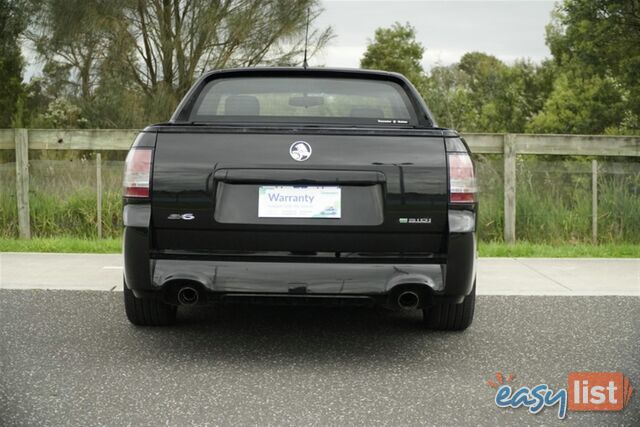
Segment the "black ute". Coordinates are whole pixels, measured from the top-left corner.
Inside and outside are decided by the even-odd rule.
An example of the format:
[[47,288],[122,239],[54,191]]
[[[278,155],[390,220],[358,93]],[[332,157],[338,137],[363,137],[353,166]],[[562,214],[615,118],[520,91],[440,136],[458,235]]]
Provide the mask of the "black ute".
[[426,105],[410,82],[397,73],[355,70],[278,68],[254,68],[211,72],[203,76],[186,95],[169,122],[153,125],[140,132],[127,157],[124,184],[124,293],[126,313],[131,322],[138,325],[166,325],[174,322],[179,305],[230,303],[381,305],[394,309],[423,309],[425,325],[433,329],[462,330],[472,323],[475,301],[476,230],[477,204],[474,169],[466,142],[455,132],[437,127]]

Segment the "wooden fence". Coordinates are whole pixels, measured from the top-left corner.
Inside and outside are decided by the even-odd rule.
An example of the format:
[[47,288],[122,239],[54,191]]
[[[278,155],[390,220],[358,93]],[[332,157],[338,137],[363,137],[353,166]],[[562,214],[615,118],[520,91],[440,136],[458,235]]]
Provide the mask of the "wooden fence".
[[[465,134],[464,137],[474,153],[485,154],[502,154],[504,163],[504,240],[510,244],[516,241],[516,155],[521,154],[547,155],[598,156],[617,156],[640,157],[640,137],[615,136],[508,134]],[[98,203],[98,216],[101,210],[101,160],[100,151],[128,150],[138,131],[134,130],[51,130],[29,129],[0,129],[0,149],[15,149],[16,157],[16,188],[19,229],[20,238],[30,238],[29,201],[29,149],[40,150],[91,150],[98,152],[96,164]],[[592,237],[595,243],[597,239],[597,160],[592,160]],[[99,236],[101,222],[97,220]]]

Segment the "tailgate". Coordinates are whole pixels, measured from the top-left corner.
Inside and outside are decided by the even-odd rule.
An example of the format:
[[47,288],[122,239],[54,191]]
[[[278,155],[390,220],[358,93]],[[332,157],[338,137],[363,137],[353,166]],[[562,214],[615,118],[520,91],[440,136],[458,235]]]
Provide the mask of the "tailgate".
[[[285,133],[190,133],[160,132],[157,139],[152,184],[152,223],[155,249],[165,250],[219,252],[230,251],[257,252],[335,252],[337,257],[341,253],[442,253],[447,227],[447,181],[446,156],[443,137],[435,132],[397,135],[351,134],[338,135]],[[295,161],[295,142],[305,141],[310,151],[306,161]]]

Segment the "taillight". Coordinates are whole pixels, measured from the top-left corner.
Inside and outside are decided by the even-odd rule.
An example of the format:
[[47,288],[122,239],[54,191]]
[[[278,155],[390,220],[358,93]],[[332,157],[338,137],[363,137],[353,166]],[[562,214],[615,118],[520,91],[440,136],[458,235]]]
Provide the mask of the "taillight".
[[448,154],[449,166],[450,190],[450,203],[474,203],[476,200],[477,186],[475,174],[472,161],[469,154],[457,152]]
[[149,197],[150,179],[153,150],[145,148],[132,148],[128,154],[125,163],[125,169],[123,183],[125,197],[141,198],[145,198]]

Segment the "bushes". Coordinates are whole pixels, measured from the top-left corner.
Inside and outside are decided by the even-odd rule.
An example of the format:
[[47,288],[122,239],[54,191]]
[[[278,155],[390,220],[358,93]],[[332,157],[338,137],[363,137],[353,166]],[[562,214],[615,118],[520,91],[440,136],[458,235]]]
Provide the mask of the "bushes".
[[[93,238],[97,237],[96,174],[95,162],[90,155],[84,154],[53,153],[49,155],[52,159],[38,159],[40,153],[34,152],[35,159],[30,161],[30,190],[29,194],[31,233],[33,237],[70,237]],[[122,161],[103,161],[102,172],[103,192],[102,215],[103,237],[118,237],[122,235],[121,198]],[[0,188],[0,237],[18,237],[17,213],[15,189],[15,163],[5,163],[0,165],[0,177],[2,184]]]
[[[97,237],[96,214],[97,213],[95,192],[84,189],[73,193],[68,197],[63,199],[56,195],[39,193],[30,193],[30,210],[31,232],[33,237],[70,237],[93,238]],[[121,193],[108,192],[103,194],[103,205],[102,220],[104,237],[119,237],[122,233],[121,208]],[[16,200],[14,195],[4,192],[0,196],[0,238],[18,237]]]
[[[30,196],[30,214],[32,235],[39,237],[55,237],[59,236],[89,238],[94,238],[98,235],[96,223],[97,215],[96,196],[95,192],[83,189],[71,194],[67,199],[61,199],[53,195],[36,193]],[[102,221],[104,237],[119,237],[122,233],[121,208],[121,193],[107,192],[103,194]]]

